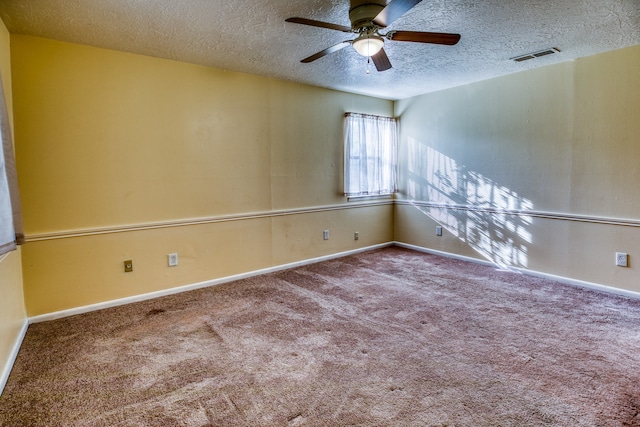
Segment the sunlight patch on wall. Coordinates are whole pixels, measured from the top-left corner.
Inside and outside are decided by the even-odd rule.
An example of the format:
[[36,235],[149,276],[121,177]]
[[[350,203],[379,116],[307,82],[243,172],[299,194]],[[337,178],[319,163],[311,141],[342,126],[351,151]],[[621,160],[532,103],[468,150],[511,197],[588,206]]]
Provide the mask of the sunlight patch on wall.
[[[530,217],[509,213],[509,211],[531,211],[534,204],[507,187],[499,184],[478,172],[470,169],[464,165],[413,138],[408,139],[408,162],[407,197],[415,202],[414,206],[443,226],[448,232],[470,246],[481,255],[501,266],[527,267],[528,259],[528,248],[532,241]],[[418,202],[422,202],[430,206],[420,206]]]

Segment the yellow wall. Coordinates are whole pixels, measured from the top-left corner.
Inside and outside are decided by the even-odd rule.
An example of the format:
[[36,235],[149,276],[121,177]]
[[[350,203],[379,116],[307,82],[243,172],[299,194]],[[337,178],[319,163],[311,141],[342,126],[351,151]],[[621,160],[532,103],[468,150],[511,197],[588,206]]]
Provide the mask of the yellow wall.
[[[640,160],[638,117],[640,46],[395,102],[383,100],[217,69],[19,35],[10,36],[17,159],[28,243],[21,249],[27,314],[33,316],[165,289],[396,240],[565,277],[640,291],[636,244],[640,228],[568,220],[572,215],[629,219],[640,226],[640,200],[634,192]],[[389,204],[360,206],[347,202],[341,194],[343,113],[348,111],[401,116],[400,201],[394,210]],[[630,269],[613,266],[614,251],[630,252]],[[535,210],[540,217],[503,214],[504,210]],[[179,253],[180,267],[167,268],[166,254]],[[134,273],[123,273],[122,261],[134,260]],[[460,209],[439,209],[428,203],[456,204]],[[435,224],[445,225],[444,237],[435,237]],[[322,240],[323,229],[331,230],[331,240]]]
[[[26,321],[26,314],[23,299],[21,260],[20,250],[11,252],[5,256],[0,256],[0,372],[6,366],[11,356],[11,352],[20,336],[21,331]],[[13,117],[11,103],[12,98],[11,83],[10,48],[10,35],[0,19],[0,71],[10,117]]]
[[[400,101],[396,105],[396,114],[401,116],[400,180],[401,198],[418,203],[400,202],[395,210],[395,235],[397,240],[434,249],[496,261],[503,264],[640,292],[640,199],[637,188],[640,181],[640,102],[640,45],[620,50]],[[614,266],[615,251],[630,253],[630,268]],[[584,221],[609,218],[629,220],[630,225],[623,226]],[[503,214],[504,210],[532,210],[540,213],[537,217]],[[435,231],[436,224],[444,226],[444,236],[437,237]],[[459,209],[442,209],[435,204],[455,204]],[[563,218],[549,218],[558,213]]]
[[[393,102],[195,65],[19,35],[11,35],[16,146],[27,243],[23,248],[25,296],[28,314],[32,316],[203,281],[390,241],[393,236],[392,205],[360,207],[341,196],[343,112],[350,111],[389,115],[393,114]],[[168,268],[166,254],[178,252],[181,265]],[[134,260],[134,272],[124,274],[122,264],[125,259]],[[201,224],[175,224],[200,218],[209,221]],[[323,229],[330,229],[331,240],[322,240]],[[151,229],[131,230],[127,228],[149,225]],[[353,231],[360,231],[360,240],[354,242]]]

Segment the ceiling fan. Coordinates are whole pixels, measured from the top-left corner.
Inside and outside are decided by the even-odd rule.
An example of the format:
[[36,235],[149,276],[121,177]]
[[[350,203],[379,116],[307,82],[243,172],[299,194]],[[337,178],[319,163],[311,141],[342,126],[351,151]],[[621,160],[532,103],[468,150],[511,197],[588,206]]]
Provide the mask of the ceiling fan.
[[384,0],[351,0],[351,6],[349,12],[351,27],[309,19],[296,17],[289,18],[285,21],[294,23],[324,28],[357,34],[356,38],[352,40],[346,40],[321,51],[302,60],[301,63],[309,63],[351,45],[361,55],[372,59],[378,71],[384,71],[392,68],[390,61],[383,48],[385,39],[390,41],[411,42],[450,45],[455,45],[461,38],[460,34],[410,31],[390,31],[383,34],[381,31],[418,4],[422,0],[393,0],[387,5]]

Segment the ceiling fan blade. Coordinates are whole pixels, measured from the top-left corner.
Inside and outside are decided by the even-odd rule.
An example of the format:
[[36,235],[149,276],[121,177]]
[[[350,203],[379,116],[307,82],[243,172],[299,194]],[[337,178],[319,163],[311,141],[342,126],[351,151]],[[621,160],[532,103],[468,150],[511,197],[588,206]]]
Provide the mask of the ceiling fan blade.
[[396,20],[398,18],[418,4],[422,0],[393,0],[374,18],[373,22],[377,25],[382,27],[386,27]]
[[459,34],[427,32],[405,31],[392,31],[387,36],[388,40],[396,41],[415,42],[448,45],[456,45],[462,36]]
[[352,32],[351,27],[330,23],[314,20],[303,18],[295,17],[291,17],[293,18],[288,18],[284,21],[288,22],[306,25],[318,27],[331,29],[346,32]]
[[387,70],[391,68],[392,68],[392,66],[388,57],[384,49],[381,49],[378,53],[371,57],[376,67],[376,68],[379,72]]
[[328,48],[311,56],[306,58],[301,61],[303,63],[309,63],[314,61],[329,54],[333,53],[346,47],[351,45],[351,41],[345,41]]

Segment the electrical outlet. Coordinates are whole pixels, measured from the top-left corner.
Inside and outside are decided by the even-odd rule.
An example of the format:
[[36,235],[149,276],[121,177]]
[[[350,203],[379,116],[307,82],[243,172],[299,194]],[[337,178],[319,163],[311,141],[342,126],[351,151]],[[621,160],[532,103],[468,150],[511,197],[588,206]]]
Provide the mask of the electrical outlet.
[[628,265],[628,254],[626,253],[616,252],[616,259],[615,257],[616,266],[627,267]]
[[171,267],[178,266],[178,254],[176,253],[170,253],[172,254],[168,254],[168,266]]
[[132,260],[125,260],[124,263],[124,272],[132,272],[133,270],[133,265]]
[[359,232],[356,231],[354,234],[354,240],[359,240]]
[[329,240],[329,230],[324,230],[323,233],[323,239],[325,240]]
[[442,226],[436,226],[436,236],[442,236]]

